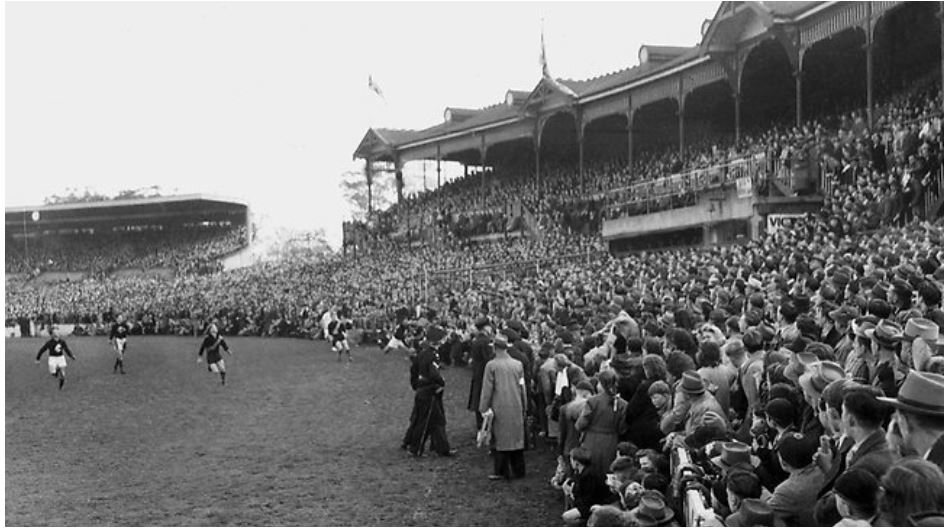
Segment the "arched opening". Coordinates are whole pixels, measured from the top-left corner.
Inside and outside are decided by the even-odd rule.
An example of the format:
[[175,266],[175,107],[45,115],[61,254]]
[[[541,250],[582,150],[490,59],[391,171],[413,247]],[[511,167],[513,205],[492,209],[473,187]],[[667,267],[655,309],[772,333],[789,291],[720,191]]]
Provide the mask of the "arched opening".
[[635,166],[645,163],[654,157],[669,153],[678,153],[679,141],[678,105],[676,100],[667,98],[640,107],[633,116],[632,128],[634,153],[633,157]]
[[543,167],[576,166],[578,161],[577,129],[574,116],[566,112],[558,112],[549,118],[544,124],[541,136],[541,162]]
[[748,133],[760,132],[769,129],[773,124],[793,123],[795,114],[795,82],[789,57],[778,41],[772,38],[761,43],[750,52],[743,65],[740,84],[741,88],[741,108],[742,130]]
[[847,112],[864,107],[866,103],[866,52],[864,48],[866,36],[862,28],[855,26],[816,43],[806,51],[803,62],[803,86],[802,115],[806,118],[815,118]]
[[612,114],[593,120],[584,127],[584,139],[585,164],[589,166],[602,163],[611,163],[623,166],[626,164],[628,143],[627,134],[627,118],[625,114]]
[[880,99],[901,91],[926,78],[935,82],[942,77],[942,51],[943,25],[940,2],[906,2],[882,16],[877,22],[874,32],[874,92]]
[[700,151],[715,145],[722,146],[733,141],[735,129],[734,102],[730,85],[726,80],[720,80],[697,88],[687,95],[684,110],[685,144],[688,151]]

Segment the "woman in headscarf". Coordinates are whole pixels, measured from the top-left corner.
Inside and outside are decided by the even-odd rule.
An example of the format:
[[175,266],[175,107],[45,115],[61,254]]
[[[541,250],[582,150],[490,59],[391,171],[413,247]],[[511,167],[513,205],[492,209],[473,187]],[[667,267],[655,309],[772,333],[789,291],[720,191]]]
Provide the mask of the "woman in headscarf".
[[615,459],[618,440],[618,435],[624,432],[626,425],[624,417],[627,403],[617,395],[617,375],[612,371],[608,370],[599,374],[600,391],[589,399],[576,423],[576,431],[585,434],[581,445],[590,451],[592,456],[591,467],[601,475],[606,474],[611,463]]

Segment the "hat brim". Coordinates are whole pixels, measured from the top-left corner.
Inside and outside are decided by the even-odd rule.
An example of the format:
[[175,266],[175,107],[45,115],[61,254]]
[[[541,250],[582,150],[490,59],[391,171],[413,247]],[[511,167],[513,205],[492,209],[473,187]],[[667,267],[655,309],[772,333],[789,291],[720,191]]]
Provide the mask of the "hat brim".
[[[731,469],[735,468],[742,467],[744,463],[737,464],[735,465],[729,464],[723,460],[722,455],[719,455],[710,459],[711,462],[718,467],[725,469]],[[750,455],[750,464],[752,468],[757,468],[761,462],[759,457],[755,455]]]
[[941,409],[932,409],[915,406],[901,401],[896,398],[882,397],[877,397],[877,400],[893,406],[897,409],[906,411],[915,414],[930,416],[945,417],[945,408]]
[[629,512],[629,517],[640,526],[654,526],[671,521],[675,518],[675,513],[670,507],[664,507],[663,512],[663,517],[658,519],[647,516],[640,517],[639,512],[639,506]]

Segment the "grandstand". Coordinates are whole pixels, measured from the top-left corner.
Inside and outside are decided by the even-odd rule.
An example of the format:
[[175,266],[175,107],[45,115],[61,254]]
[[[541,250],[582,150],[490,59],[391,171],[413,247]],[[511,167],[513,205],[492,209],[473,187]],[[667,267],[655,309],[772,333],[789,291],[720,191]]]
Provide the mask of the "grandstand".
[[37,281],[80,280],[88,276],[147,272],[173,275],[177,273],[205,273],[219,268],[219,259],[238,251],[249,243],[248,235],[251,231],[249,207],[244,202],[207,195],[175,196],[126,199],[86,203],[75,203],[7,208],[5,217],[6,251],[5,270],[8,278],[27,277]]
[[[399,203],[372,219],[396,237],[428,241],[460,238],[473,240],[487,233],[541,235],[540,223],[550,219],[574,229],[573,216],[587,217],[590,231],[605,238],[613,252],[653,247],[653,239],[683,241],[687,245],[710,245],[757,240],[777,218],[796,217],[817,211],[836,185],[832,167],[847,161],[830,143],[850,132],[869,129],[880,135],[896,135],[883,111],[892,99],[931,81],[932,92],[941,88],[941,3],[893,2],[722,2],[714,18],[704,22],[701,41],[693,47],[641,46],[638,65],[585,80],[542,78],[531,91],[508,90],[504,102],[478,110],[446,109],[443,123],[421,130],[369,129],[353,154],[364,161],[369,184],[376,176],[391,172],[396,180]],[[403,164],[419,160],[445,161],[463,163],[465,178],[416,197],[403,197]],[[922,191],[922,212],[941,209],[942,182],[935,178]],[[922,125],[941,112],[935,104],[901,126]]]

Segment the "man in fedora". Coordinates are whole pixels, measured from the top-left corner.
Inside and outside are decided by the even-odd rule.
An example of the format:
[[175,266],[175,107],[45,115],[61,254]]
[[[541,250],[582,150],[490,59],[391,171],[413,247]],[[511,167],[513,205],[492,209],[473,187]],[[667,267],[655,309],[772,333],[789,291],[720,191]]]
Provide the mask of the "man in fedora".
[[521,362],[511,357],[508,352],[509,343],[504,336],[500,335],[494,338],[495,357],[485,365],[479,408],[479,412],[484,415],[491,414],[493,418],[493,436],[495,441],[494,472],[489,476],[490,480],[521,478],[525,476],[525,464],[524,453],[525,443],[524,426],[527,401],[525,389],[524,368]]
[[928,319],[917,317],[907,320],[901,339],[902,347],[900,354],[901,360],[914,369],[921,371],[925,370],[928,362],[933,355],[933,350],[942,344],[942,338],[939,334],[940,330],[934,322]]
[[834,355],[837,363],[844,367],[847,357],[852,350],[854,346],[851,323],[858,315],[856,311],[848,305],[844,305],[839,308],[829,312],[829,318],[833,321],[834,327],[841,335],[840,339],[834,346]]
[[675,513],[666,503],[665,497],[659,491],[651,490],[647,490],[641,497],[638,506],[628,512],[627,518],[632,526],[676,526],[674,521]]
[[715,412],[728,428],[727,414],[712,394],[707,391],[703,380],[695,370],[684,371],[680,381],[673,409],[661,419],[660,430],[667,435],[682,427],[684,436],[692,434],[699,426],[703,425],[703,420],[708,412]]
[[881,320],[874,329],[864,332],[872,341],[875,363],[870,376],[870,384],[880,388],[886,396],[895,396],[898,387],[908,372],[908,367],[902,364],[899,358],[900,340],[902,333],[902,329],[898,324],[885,320]]
[[899,426],[904,446],[919,456],[938,465],[941,470],[943,466],[943,417],[945,415],[945,405],[943,405],[943,393],[945,393],[945,380],[942,375],[925,372],[910,371],[895,398],[882,397],[878,399],[894,406],[896,410],[894,417]]

